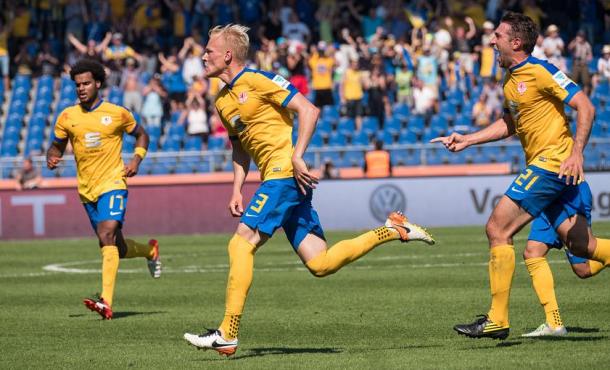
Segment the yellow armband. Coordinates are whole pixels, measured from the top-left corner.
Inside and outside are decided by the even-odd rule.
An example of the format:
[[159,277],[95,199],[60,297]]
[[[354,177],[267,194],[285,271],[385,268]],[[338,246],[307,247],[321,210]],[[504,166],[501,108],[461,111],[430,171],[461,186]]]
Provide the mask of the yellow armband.
[[134,154],[144,159],[147,153],[147,150],[145,148],[141,147],[136,147],[134,151]]

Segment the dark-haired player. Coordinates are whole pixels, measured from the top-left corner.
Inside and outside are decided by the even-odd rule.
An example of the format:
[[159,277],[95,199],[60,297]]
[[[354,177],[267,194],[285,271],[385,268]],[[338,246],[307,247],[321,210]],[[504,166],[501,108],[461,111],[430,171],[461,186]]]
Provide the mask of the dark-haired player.
[[[99,297],[85,299],[84,304],[90,309],[100,314],[103,319],[111,319],[114,288],[120,258],[146,257],[150,274],[155,278],[161,277],[161,264],[159,258],[159,246],[157,240],[150,240],[146,245],[123,237],[121,230],[125,215],[128,197],[126,178],[137,174],[140,162],[145,158],[149,141],[148,135],[142,127],[137,124],[132,114],[125,108],[103,101],[98,94],[105,81],[105,71],[101,64],[93,60],[83,59],[73,65],[70,72],[71,77],[76,87],[79,103],[67,108],[58,116],[54,131],[54,139],[47,153],[47,165],[49,169],[55,169],[60,161],[69,140],[72,145],[77,167],[78,189],[79,195],[98,238],[102,256],[102,291]],[[135,136],[136,140],[134,155],[130,162],[125,165],[121,156],[123,132]]]

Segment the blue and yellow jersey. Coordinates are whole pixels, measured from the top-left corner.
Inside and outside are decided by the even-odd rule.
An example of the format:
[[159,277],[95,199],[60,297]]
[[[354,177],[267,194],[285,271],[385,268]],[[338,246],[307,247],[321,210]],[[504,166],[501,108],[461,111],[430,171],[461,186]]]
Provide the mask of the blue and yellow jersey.
[[293,152],[292,140],[293,116],[286,106],[298,91],[295,87],[282,77],[271,73],[245,68],[227,85],[218,94],[215,105],[220,117],[232,140],[238,138],[245,151],[251,156],[261,173],[261,180],[288,178],[293,176],[291,157]]
[[547,62],[530,56],[519,64],[509,69],[504,81],[505,110],[510,113],[518,136],[525,152],[527,165],[534,165],[549,171],[558,172],[561,164],[570,154],[573,146],[573,140],[568,121],[564,112],[564,107],[580,89],[577,85],[555,66]]
[[132,114],[124,107],[101,101],[89,110],[84,109],[79,104],[66,108],[57,119],[54,130],[55,141],[59,142],[70,140],[73,149],[77,167],[78,191],[82,202],[95,202],[100,195],[112,190],[126,189],[127,185],[124,177],[124,163],[121,156],[123,136],[123,132],[132,133],[136,131],[137,124]]

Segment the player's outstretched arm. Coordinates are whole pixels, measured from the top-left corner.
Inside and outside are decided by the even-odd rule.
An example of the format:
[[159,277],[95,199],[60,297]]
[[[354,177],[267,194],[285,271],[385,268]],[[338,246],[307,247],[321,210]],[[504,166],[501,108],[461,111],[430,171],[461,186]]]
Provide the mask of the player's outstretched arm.
[[303,156],[314,132],[320,112],[321,111],[299,92],[292,99],[287,106],[289,109],[298,113],[299,119],[298,135],[292,158],[293,169],[295,178],[302,193],[305,194],[308,187],[314,189],[319,181],[318,177],[310,173],[304,160]]
[[513,135],[515,131],[513,123],[509,114],[505,114],[504,117],[497,120],[487,127],[472,134],[464,135],[454,132],[448,136],[437,137],[431,140],[430,143],[441,142],[450,152],[458,152],[463,150],[470,146],[500,140]]
[[67,140],[61,142],[53,141],[47,152],[46,156],[47,160],[47,167],[52,170],[56,168],[61,160],[67,144]]
[[243,213],[243,199],[241,190],[247,176],[251,160],[249,154],[245,151],[237,138],[231,138],[232,148],[232,156],[234,177],[233,184],[233,192],[228,207],[230,212],[233,217],[240,217]]
[[145,130],[142,126],[138,125],[135,131],[132,135],[135,136],[136,140],[134,154],[130,162],[126,165],[124,170],[126,177],[130,177],[135,176],[138,172],[140,163],[145,157],[149,144],[149,136]]
[[584,158],[583,153],[589,139],[593,123],[595,112],[595,108],[587,96],[581,91],[573,96],[568,105],[577,111],[576,133],[571,154],[567,159],[561,163],[558,177],[562,179],[565,175],[566,184],[572,183],[574,185],[584,180]]

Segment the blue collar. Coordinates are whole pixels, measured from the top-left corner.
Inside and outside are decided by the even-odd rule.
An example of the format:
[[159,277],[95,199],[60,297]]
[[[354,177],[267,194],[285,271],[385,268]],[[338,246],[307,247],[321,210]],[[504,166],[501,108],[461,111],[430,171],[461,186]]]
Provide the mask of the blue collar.
[[100,106],[104,101],[103,99],[100,99],[97,104],[96,104],[89,109],[87,109],[83,107],[87,112],[92,112]]
[[519,68],[524,65],[530,61],[531,56],[528,56],[528,57],[518,64],[510,68],[509,67],[509,71],[512,73],[515,70]]
[[236,82],[248,69],[249,68],[244,67],[233,79],[228,85],[228,88],[231,89],[232,89]]

